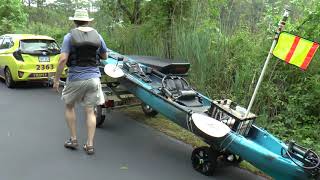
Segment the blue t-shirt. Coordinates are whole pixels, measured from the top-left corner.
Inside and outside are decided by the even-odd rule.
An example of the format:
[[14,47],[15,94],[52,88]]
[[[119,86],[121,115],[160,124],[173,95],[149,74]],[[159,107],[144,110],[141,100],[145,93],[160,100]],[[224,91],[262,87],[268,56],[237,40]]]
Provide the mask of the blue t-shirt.
[[[75,66],[73,67],[69,67],[68,74],[68,81],[83,80],[89,79],[92,78],[98,78],[102,76],[98,67],[85,67]],[[64,36],[63,44],[62,45],[61,49],[61,53],[68,53],[70,54],[72,44],[71,43],[71,35],[69,32],[68,34]],[[107,48],[105,43],[100,34],[99,36],[101,41],[101,45],[97,53],[103,53],[107,52]]]

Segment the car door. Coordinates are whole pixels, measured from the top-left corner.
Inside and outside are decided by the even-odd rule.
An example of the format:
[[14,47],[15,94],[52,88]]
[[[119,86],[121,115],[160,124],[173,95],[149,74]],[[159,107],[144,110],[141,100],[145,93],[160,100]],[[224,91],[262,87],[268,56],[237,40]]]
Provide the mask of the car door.
[[1,49],[4,38],[5,37],[0,37],[0,76],[3,77],[4,77],[4,59],[3,55],[4,49]]
[[1,61],[0,68],[2,72],[0,72],[4,74],[4,70],[5,66],[12,66],[14,62],[12,54],[13,52],[13,51],[9,49],[13,46],[13,42],[11,37],[3,37],[3,40],[0,46],[0,59]]

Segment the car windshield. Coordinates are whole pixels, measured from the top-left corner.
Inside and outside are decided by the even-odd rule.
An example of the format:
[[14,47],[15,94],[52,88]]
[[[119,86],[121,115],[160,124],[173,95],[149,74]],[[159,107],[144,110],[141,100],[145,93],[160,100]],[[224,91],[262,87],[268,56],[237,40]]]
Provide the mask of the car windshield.
[[42,51],[46,51],[50,53],[56,53],[60,51],[60,49],[56,42],[53,40],[37,39],[33,39],[31,40],[21,40],[20,43],[20,49],[24,52],[33,52]]

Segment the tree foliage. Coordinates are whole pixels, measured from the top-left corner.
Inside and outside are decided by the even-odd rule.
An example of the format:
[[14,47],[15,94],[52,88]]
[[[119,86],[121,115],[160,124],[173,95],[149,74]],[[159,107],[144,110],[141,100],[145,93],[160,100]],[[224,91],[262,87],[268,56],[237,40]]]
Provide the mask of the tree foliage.
[[2,0],[2,2],[0,4],[0,24],[1,22],[0,28],[0,32],[1,34],[8,33],[14,33],[18,28],[22,28],[24,25],[26,21],[27,14],[24,13],[22,5],[20,1],[21,0]]

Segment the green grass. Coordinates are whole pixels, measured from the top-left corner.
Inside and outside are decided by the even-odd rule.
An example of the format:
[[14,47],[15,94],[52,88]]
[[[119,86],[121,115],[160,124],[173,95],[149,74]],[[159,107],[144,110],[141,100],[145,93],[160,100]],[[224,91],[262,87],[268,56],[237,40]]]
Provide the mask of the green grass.
[[193,134],[186,130],[180,127],[171,121],[167,120],[164,116],[160,115],[156,115],[158,116],[152,118],[150,117],[146,117],[142,111],[142,110],[136,107],[132,108],[125,109],[125,113],[129,116],[135,120],[143,123],[150,126],[155,129],[168,135],[174,138],[187,143],[195,147],[205,146],[206,144],[199,138],[193,135]]
[[[140,108],[136,107],[132,107],[134,108],[128,108],[123,112],[127,115],[133,119],[137,121],[145,124],[169,136],[174,138],[191,145],[194,147],[209,146],[199,138],[190,132],[182,128],[176,124],[162,116],[163,115],[156,115],[158,116],[152,118],[150,117],[146,117]],[[245,161],[242,161],[239,166],[240,168],[245,169],[255,174],[271,179],[271,178],[255,167],[249,163]]]

